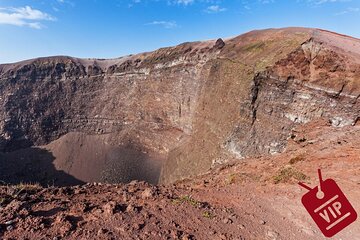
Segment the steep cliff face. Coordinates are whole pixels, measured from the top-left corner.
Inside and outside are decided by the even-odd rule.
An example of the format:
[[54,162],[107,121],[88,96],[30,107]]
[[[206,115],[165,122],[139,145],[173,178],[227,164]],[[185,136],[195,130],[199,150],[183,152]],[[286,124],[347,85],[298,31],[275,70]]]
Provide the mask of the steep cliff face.
[[[191,125],[192,106],[196,101],[196,94],[201,67],[207,60],[217,54],[218,50],[212,46],[215,42],[204,43],[184,44],[174,48],[161,49],[153,53],[136,55],[115,60],[82,60],[65,57],[44,58],[3,67],[1,78],[2,104],[2,134],[5,141],[1,146],[3,150],[7,151],[35,144],[46,144],[69,132],[79,131],[91,134],[97,133],[102,134],[111,133],[125,135],[129,132],[135,132],[140,129],[150,131],[148,136],[144,134],[140,141],[150,141],[159,130],[189,132]],[[165,140],[160,148],[166,148],[167,144]],[[160,141],[167,134],[161,134]],[[119,143],[116,136],[114,142]]]
[[[82,181],[130,181],[138,178],[138,174],[131,174],[129,178],[108,172],[125,172],[133,167],[143,173],[139,158],[146,159],[151,162],[155,172],[159,172],[162,163],[166,157],[169,150],[173,148],[181,137],[192,132],[192,119],[197,101],[198,91],[201,86],[203,66],[218,55],[223,46],[220,41],[207,41],[209,42],[187,43],[171,48],[160,49],[156,51],[112,60],[88,60],[65,57],[50,57],[1,66],[1,122],[0,126],[1,136],[0,146],[3,152],[19,151],[19,153],[3,154],[2,159],[12,159],[20,164],[24,154],[21,149],[32,146],[42,146],[51,153],[48,162],[58,170],[63,171]],[[148,178],[140,178],[156,184],[159,176]],[[83,144],[89,146],[89,142],[100,147],[82,148]],[[86,164],[93,167],[92,174],[83,174],[90,168]],[[49,163],[42,163],[36,172]],[[14,171],[23,172],[23,168],[14,168]],[[60,151],[58,145],[64,146]],[[53,178],[59,178],[54,174]],[[17,174],[6,174],[12,176]]]
[[[252,99],[252,113],[253,119],[251,130],[243,130],[233,135],[238,140],[243,139],[241,148],[243,152],[252,154],[273,153],[281,152],[286,145],[287,138],[291,136],[290,131],[297,124],[304,124],[319,118],[325,118],[334,126],[341,127],[349,125],[354,126],[358,120],[360,107],[358,99],[360,93],[359,82],[360,76],[359,72],[360,68],[359,64],[349,59],[339,52],[335,52],[328,46],[315,39],[311,38],[286,57],[275,63],[274,67],[268,67],[266,71],[261,72],[254,77],[251,95]],[[253,140],[252,146],[247,143]]]
[[[360,40],[319,30],[296,28],[287,29],[255,31],[227,40],[187,43],[174,47],[112,60],[94,60],[65,57],[44,58],[0,66],[1,118],[0,129],[1,137],[0,146],[3,152],[16,151],[31,146],[47,145],[42,147],[55,155],[53,162],[54,167],[82,181],[128,181],[139,177],[135,174],[125,178],[117,174],[132,168],[139,169],[139,159],[146,159],[145,168],[151,169],[151,182],[159,181],[166,183],[205,172],[212,166],[232,158],[242,159],[252,156],[278,153],[286,148],[287,139],[292,137],[292,130],[296,125],[306,123],[319,118],[325,118],[335,126],[355,125],[359,118],[360,108],[358,100],[360,93]],[[82,170],[89,162],[92,174],[82,175]],[[81,148],[95,143],[98,148]],[[154,173],[159,173],[162,164],[161,176],[154,177]]]
[[[199,101],[200,106],[194,119],[194,131],[191,137],[177,148],[170,152],[168,159],[164,166],[162,178],[163,182],[172,181],[196,173],[204,172],[211,166],[218,163],[223,163],[233,158],[242,159],[258,155],[280,153],[286,148],[287,140],[293,136],[292,129],[297,125],[306,123],[321,118],[328,120],[332,125],[340,127],[356,124],[360,115],[360,105],[358,100],[360,92],[359,57],[360,41],[355,39],[318,30],[309,31],[302,29],[287,29],[278,31],[252,32],[230,40],[212,67],[213,71],[204,84],[203,96]],[[347,48],[350,41],[355,50]]]

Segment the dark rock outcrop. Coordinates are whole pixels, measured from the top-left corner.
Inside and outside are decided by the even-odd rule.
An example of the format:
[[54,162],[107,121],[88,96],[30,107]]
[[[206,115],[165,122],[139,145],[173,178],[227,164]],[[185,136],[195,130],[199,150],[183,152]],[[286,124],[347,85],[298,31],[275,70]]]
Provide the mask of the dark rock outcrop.
[[220,37],[215,43],[214,48],[218,49],[222,49],[225,45],[225,43]]

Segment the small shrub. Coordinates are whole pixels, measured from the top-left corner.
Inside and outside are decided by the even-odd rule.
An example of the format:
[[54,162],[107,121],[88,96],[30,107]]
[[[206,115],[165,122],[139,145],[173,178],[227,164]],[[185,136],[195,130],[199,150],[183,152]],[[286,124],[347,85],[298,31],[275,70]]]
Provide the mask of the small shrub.
[[31,191],[40,189],[42,187],[37,183],[19,183],[18,185],[14,185],[15,188],[17,189],[21,189],[27,191]]
[[192,198],[191,196],[185,195],[186,196],[182,196],[178,198],[172,199],[172,203],[176,204],[180,204],[186,202],[196,207],[201,205],[202,204],[198,201]]
[[174,198],[176,199],[172,199],[171,202],[174,204],[180,204],[183,202],[178,198]]
[[290,159],[289,164],[290,164],[292,165],[297,163],[298,162],[304,161],[305,159],[304,155],[300,154],[302,155],[299,155]]
[[303,181],[308,179],[308,177],[306,175],[299,171],[291,167],[284,167],[286,168],[282,168],[273,178],[274,183],[276,184],[280,183],[284,183],[288,182],[293,178],[297,180],[298,181]]
[[211,212],[207,211],[206,211],[204,212],[203,213],[203,217],[211,219],[215,217]]
[[38,190],[42,187],[37,183],[21,183],[17,185],[12,186],[16,189],[26,191],[33,191]]
[[33,193],[41,189],[41,186],[37,183],[20,183],[20,184],[9,186],[7,191],[9,196],[13,197],[13,198],[24,192],[31,193]]
[[200,203],[196,200],[191,197],[192,196],[187,196],[187,195],[182,198],[184,202],[188,202],[190,204],[194,206],[198,206]]
[[228,184],[234,184],[236,181],[236,174],[232,173],[234,174],[230,174],[227,179],[226,182]]

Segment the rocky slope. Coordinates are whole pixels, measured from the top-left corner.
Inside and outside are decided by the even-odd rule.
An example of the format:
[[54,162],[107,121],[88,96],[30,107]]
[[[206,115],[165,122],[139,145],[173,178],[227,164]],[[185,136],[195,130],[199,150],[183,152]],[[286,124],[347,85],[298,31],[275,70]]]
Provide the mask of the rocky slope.
[[336,127],[353,126],[359,120],[360,72],[360,40],[316,29],[289,28],[254,31],[226,40],[188,43],[147,53],[109,60],[58,57],[42,58],[0,66],[0,135],[1,162],[0,176],[3,181],[13,183],[34,181],[46,185],[70,185],[88,182],[129,182],[135,179],[155,183],[167,183],[206,172],[213,166],[234,158],[239,159],[279,153],[285,149],[294,127],[322,118]]
[[[360,124],[339,128],[330,125],[326,118],[296,127],[292,132],[293,138],[288,139],[286,151],[280,154],[251,158],[240,162],[235,158],[229,159],[229,163],[216,168],[191,180],[184,180],[168,186],[157,186],[135,181],[128,184],[119,184],[115,185],[95,183],[78,186],[60,188],[56,187],[42,188],[38,186],[22,184],[13,186],[0,186],[0,239],[7,239],[180,239],[184,240],[193,239],[235,240],[244,239],[288,240],[311,239],[317,240],[325,239],[302,205],[300,197],[307,192],[296,184],[299,180],[304,181],[310,186],[314,187],[318,184],[317,167],[322,169],[324,179],[331,178],[337,182],[355,208],[359,213],[360,205],[359,199],[360,169]],[[332,239],[360,239],[360,225],[358,220],[338,234]]]

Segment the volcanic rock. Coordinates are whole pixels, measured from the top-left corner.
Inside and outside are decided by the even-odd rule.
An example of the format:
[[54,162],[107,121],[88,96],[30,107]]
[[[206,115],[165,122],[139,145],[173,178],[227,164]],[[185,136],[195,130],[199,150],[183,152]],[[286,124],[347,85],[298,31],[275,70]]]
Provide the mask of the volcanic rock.
[[59,186],[80,185],[87,182],[127,183],[136,180],[154,183],[167,183],[201,174],[232,159],[242,159],[265,155],[277,155],[286,149],[291,132],[295,127],[323,119],[339,129],[358,124],[360,108],[358,99],[360,95],[360,40],[318,29],[288,28],[254,31],[232,38],[182,44],[145,53],[107,60],[101,59],[84,59],[62,56],[33,59],[17,63],[0,65],[0,151],[0,180],[13,184],[21,182],[38,182],[44,186]]
[[225,45],[225,43],[220,37],[215,43],[214,48],[218,49],[222,49]]

